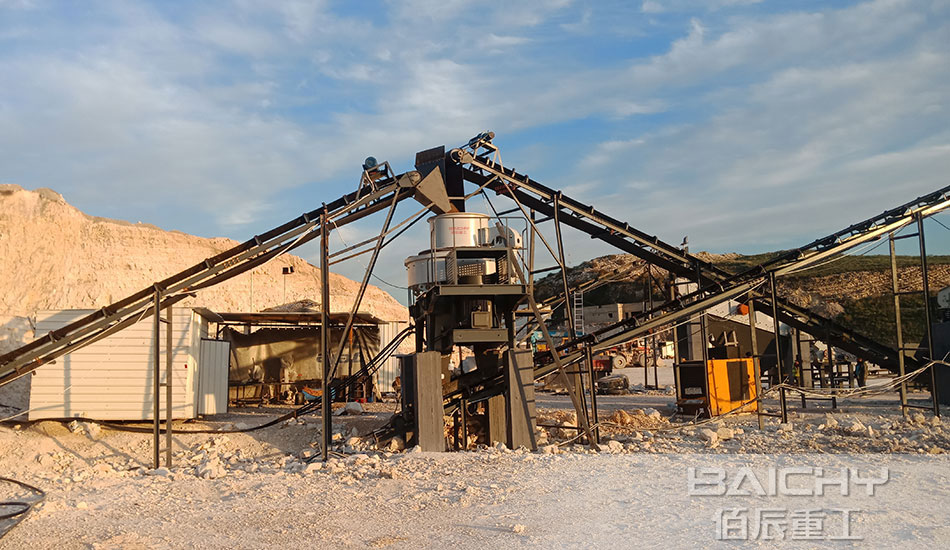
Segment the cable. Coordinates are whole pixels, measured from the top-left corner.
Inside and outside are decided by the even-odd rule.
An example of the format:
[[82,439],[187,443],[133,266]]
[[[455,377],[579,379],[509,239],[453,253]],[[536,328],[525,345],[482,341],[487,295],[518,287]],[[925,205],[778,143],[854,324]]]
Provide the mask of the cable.
[[15,479],[0,476],[0,480],[17,485],[34,493],[39,497],[35,500],[31,501],[16,500],[18,501],[0,501],[0,508],[7,507],[19,508],[11,512],[0,513],[0,520],[6,520],[10,519],[14,520],[12,524],[7,530],[0,534],[0,539],[11,529],[24,520],[29,512],[45,499],[46,492],[34,486]]
[[950,227],[941,222],[937,218],[932,216],[932,217],[929,218],[931,219],[943,227],[948,230],[950,230]]
[[405,287],[393,284],[381,278],[374,273],[370,274],[379,281],[391,287],[403,290],[408,290],[408,287]]

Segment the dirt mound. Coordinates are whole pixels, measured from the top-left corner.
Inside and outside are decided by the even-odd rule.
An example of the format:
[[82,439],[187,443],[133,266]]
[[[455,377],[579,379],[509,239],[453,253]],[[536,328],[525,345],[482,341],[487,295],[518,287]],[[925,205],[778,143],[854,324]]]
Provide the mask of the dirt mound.
[[[100,308],[232,247],[239,243],[225,238],[202,238],[139,223],[132,223],[89,216],[68,204],[60,194],[48,189],[29,191],[15,185],[0,185],[0,314],[0,352],[18,345],[25,337],[23,319],[42,309]],[[297,256],[285,255],[267,264],[219,285],[199,292],[197,297],[184,301],[182,306],[200,306],[222,311],[255,311],[305,301],[318,304],[320,295],[320,270]],[[370,286],[360,310],[386,320],[405,320],[408,311],[385,291]],[[331,274],[331,311],[347,311],[350,307],[360,284],[338,275]],[[295,268],[292,275],[282,276],[282,269],[289,266]]]

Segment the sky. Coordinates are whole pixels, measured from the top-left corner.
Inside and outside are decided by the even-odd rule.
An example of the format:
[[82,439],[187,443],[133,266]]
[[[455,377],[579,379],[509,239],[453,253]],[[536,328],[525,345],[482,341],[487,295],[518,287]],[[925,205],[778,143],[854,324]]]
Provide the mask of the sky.
[[[801,1],[707,0],[469,2],[425,0],[371,2],[233,1],[184,2],[0,0],[0,182],[55,189],[88,214],[148,223],[193,234],[247,239],[357,188],[364,158],[387,159],[398,173],[412,168],[415,152],[437,145],[459,146],[481,131],[494,130],[504,164],[674,245],[688,235],[692,251],[753,253],[797,246],[950,183],[950,0]],[[422,226],[397,240],[383,253],[374,283],[404,298],[404,258],[427,247]],[[584,235],[566,234],[569,264],[614,252]],[[372,236],[383,222],[381,215],[341,230],[336,247]],[[950,231],[930,221],[933,246],[950,248]],[[359,279],[363,258],[333,267],[336,272]],[[397,218],[418,208],[413,204],[401,206]],[[488,211],[478,199],[468,209]],[[315,248],[300,253],[315,262]]]

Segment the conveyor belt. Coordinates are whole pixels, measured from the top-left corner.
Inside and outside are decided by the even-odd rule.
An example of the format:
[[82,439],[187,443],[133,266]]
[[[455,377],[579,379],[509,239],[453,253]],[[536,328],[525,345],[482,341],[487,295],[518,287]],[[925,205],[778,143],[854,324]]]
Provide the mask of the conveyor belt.
[[[392,174],[387,163],[365,171],[359,189],[298,217],[284,224],[154,284],[27,344],[0,356],[0,385],[7,383],[61,356],[90,344],[150,316],[154,310],[153,303],[156,290],[160,292],[162,309],[189,297],[192,292],[217,284],[254,268],[319,236],[321,219],[325,216],[333,227],[343,226],[415,195],[415,190],[420,181],[418,172],[409,172],[397,176]],[[434,177],[442,178],[437,172]]]
[[[553,218],[556,208],[560,221],[606,243],[669,271],[677,276],[699,283],[700,291],[696,299],[722,296],[718,303],[733,295],[733,289],[751,281],[754,289],[772,272],[779,276],[791,273],[851,249],[859,244],[878,239],[913,222],[915,214],[928,216],[948,208],[949,186],[889,210],[796,249],[781,254],[765,263],[738,274],[733,274],[608,215],[545,186],[525,175],[503,166],[491,158],[497,150],[490,140],[491,134],[484,134],[465,147],[453,150],[450,157],[463,166],[465,179],[512,199],[548,218]],[[897,369],[897,351],[822,316],[780,300],[777,306],[779,320],[889,369]],[[658,308],[668,323],[683,317],[674,311],[688,307],[685,302],[666,304]],[[627,326],[632,323],[642,327],[642,316],[616,324],[615,330],[627,330],[628,340],[640,335],[640,330]],[[759,296],[755,304],[761,311],[770,312],[771,301]]]

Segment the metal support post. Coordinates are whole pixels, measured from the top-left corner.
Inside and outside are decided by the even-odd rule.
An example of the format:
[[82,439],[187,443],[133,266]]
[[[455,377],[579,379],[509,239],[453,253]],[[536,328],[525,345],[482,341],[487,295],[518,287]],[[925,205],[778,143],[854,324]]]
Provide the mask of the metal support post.
[[[586,413],[586,409],[582,401],[578,399],[575,389],[562,363],[550,333],[544,323],[539,309],[533,295],[527,293],[526,297],[548,347],[553,362],[560,375],[564,377],[570,398],[577,414],[580,427],[588,437],[591,448],[598,450],[598,446],[594,440]],[[520,280],[526,280],[524,273],[514,254],[509,249],[508,256],[510,265]]]
[[467,450],[468,444],[468,437],[467,418],[468,414],[467,407],[468,404],[466,399],[462,398],[460,400],[460,409],[461,435],[461,450]]
[[758,350],[757,339],[756,319],[755,314],[754,296],[750,293],[748,302],[749,310],[749,318],[754,380],[756,391],[756,397],[760,399],[756,411],[758,426],[760,430],[764,428],[764,424],[762,412],[762,404],[761,397],[762,393],[761,380],[761,368]]
[[529,274],[534,273],[535,265],[535,247],[536,241],[535,218],[535,209],[530,209],[529,238],[528,260],[527,273],[530,275],[529,280],[525,282],[528,286],[528,292],[534,296],[534,276]]
[[590,386],[590,390],[591,408],[594,427],[592,429],[592,433],[595,443],[600,444],[599,433],[599,428],[595,425],[599,422],[598,413],[596,391],[596,385],[594,381],[593,356],[591,349],[589,345],[585,345],[585,356]]
[[166,331],[166,430],[166,467],[170,469],[172,466],[172,442],[173,390],[173,358],[174,354],[173,343],[173,310],[170,304],[166,309],[167,324]]
[[[642,341],[644,350],[644,355],[642,363],[644,370],[644,388],[649,387],[648,378],[649,369],[648,368],[647,352],[649,344],[648,343],[648,338],[645,337]],[[650,292],[650,281],[648,277],[644,281],[644,287],[642,301],[642,307],[643,311],[647,311],[648,305],[647,297]],[[622,309],[620,317],[623,318]]]
[[[651,330],[651,345],[653,357],[654,388],[658,389],[658,374],[657,339],[655,331]],[[654,282],[652,272],[652,268],[651,264],[647,264],[647,269],[649,280],[649,299],[648,303],[650,312],[653,310],[654,304],[652,291]]]
[[[898,360],[899,376],[903,379],[906,371],[902,327],[900,295],[899,274],[896,257],[894,232],[889,232],[889,247],[891,268],[893,297],[895,313],[896,341],[896,348],[898,356]],[[905,381],[902,381],[899,387],[899,391],[902,415],[907,416],[907,386]]]
[[[932,315],[930,304],[929,277],[923,218],[922,214],[918,212],[915,216],[917,222],[920,253],[920,261],[922,276],[923,303],[926,323],[925,332],[928,344],[927,348],[928,356],[928,361],[934,361],[934,343],[933,338]],[[939,417],[940,413],[935,372],[935,365],[930,365],[931,394],[933,411],[935,416]]]
[[[556,193],[553,197],[553,220],[555,229],[558,260],[561,270],[561,276],[565,303],[564,307],[566,314],[569,334],[572,340],[576,340],[577,336],[575,322],[575,318],[571,298],[570,288],[567,281],[566,266],[559,214],[560,208],[559,202],[560,194]],[[588,419],[588,423],[591,423],[587,407],[584,391],[583,375],[581,371],[581,366],[577,365],[574,377],[574,387],[578,397],[578,401],[582,404],[583,413]],[[595,389],[592,375],[589,381],[592,393]],[[589,362],[589,370],[592,374],[592,366]],[[597,421],[595,416],[592,423]]]
[[[701,356],[703,361],[704,369],[708,369],[709,360],[708,353],[708,339],[706,319],[706,312],[705,310],[699,313],[701,336]],[[703,290],[701,271],[699,263],[695,261],[694,266],[696,274],[697,291]],[[693,356],[691,359],[695,359]]]
[[[370,277],[379,257],[379,253],[383,245],[384,241],[383,236],[388,232],[396,207],[398,197],[398,193],[394,198],[388,211],[382,229],[374,247],[358,291],[349,314],[342,334],[345,335],[351,330],[355,319],[369,283]],[[337,368],[342,356],[346,340],[342,337],[335,359],[333,363],[331,372],[335,375]],[[328,245],[326,245],[327,255],[329,255],[328,250]],[[327,276],[329,272],[327,268]]]
[[160,326],[161,318],[160,314],[161,292],[156,285],[154,292],[153,305],[154,312],[153,335],[152,340],[154,344],[152,361],[153,367],[153,383],[154,387],[153,404],[153,468],[159,468],[160,456],[160,386],[161,382],[160,371]]
[[457,451],[462,450],[460,449],[461,409],[461,399],[460,401],[459,408],[454,412],[453,417],[453,428],[454,446],[454,450]]
[[[679,364],[681,360],[678,332],[678,328],[674,322],[671,329],[673,341],[674,360],[674,364]],[[671,302],[676,299],[676,282],[675,275],[671,274],[670,297]],[[676,369],[674,369],[674,374],[676,373]],[[678,381],[676,381],[677,386],[678,388]]]
[[325,206],[321,218],[321,334],[321,345],[320,350],[323,368],[321,405],[322,415],[322,460],[327,461],[332,435],[332,421],[331,416],[329,378],[331,371],[331,365],[329,325],[330,318],[329,275],[329,268],[328,217]]
[[[831,343],[831,330],[829,327],[826,345],[826,357],[828,366],[826,374],[822,376],[822,383],[823,387],[834,388],[834,355],[833,346]],[[835,393],[833,390],[831,400],[833,410],[837,408],[837,403]],[[827,379],[827,385],[824,383]]]
[[[788,379],[782,356],[780,342],[780,324],[778,316],[777,297],[777,287],[775,273],[770,271],[769,278],[771,289],[771,299],[774,339],[775,340],[776,366],[779,376],[780,384],[785,384]],[[786,392],[784,387],[780,387],[781,423],[788,423],[787,411]]]

